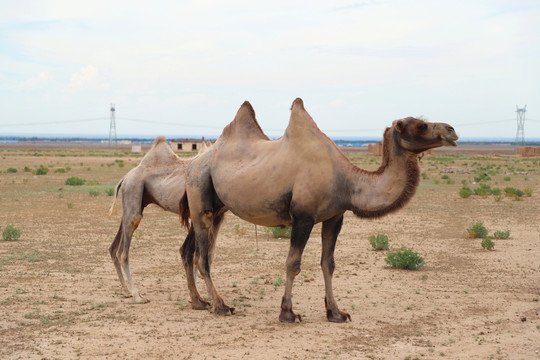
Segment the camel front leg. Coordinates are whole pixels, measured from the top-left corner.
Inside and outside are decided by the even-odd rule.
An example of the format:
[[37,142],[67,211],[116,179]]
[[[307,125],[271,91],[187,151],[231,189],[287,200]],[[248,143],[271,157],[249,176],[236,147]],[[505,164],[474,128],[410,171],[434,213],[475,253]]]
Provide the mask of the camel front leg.
[[325,304],[327,316],[327,319],[332,322],[346,322],[347,320],[351,321],[351,316],[347,313],[339,310],[333,294],[332,278],[335,267],[334,256],[334,252],[337,239],[343,223],[343,214],[323,222],[322,230],[322,247],[321,266],[324,278],[325,286]]
[[297,318],[301,322],[301,315],[297,314],[292,311],[292,290],[295,277],[300,273],[301,267],[301,260],[304,249],[311,232],[314,225],[313,219],[309,218],[299,218],[293,217],[293,221],[290,247],[286,263],[286,282],[284,295],[282,299],[281,308],[279,319],[282,322],[295,322]]

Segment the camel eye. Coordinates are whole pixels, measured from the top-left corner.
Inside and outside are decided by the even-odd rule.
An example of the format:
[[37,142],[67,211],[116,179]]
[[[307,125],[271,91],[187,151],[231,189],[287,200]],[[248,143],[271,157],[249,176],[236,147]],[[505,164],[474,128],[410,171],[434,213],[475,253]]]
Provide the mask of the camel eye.
[[418,129],[419,133],[420,131],[421,133],[426,131],[428,127],[427,124],[423,123],[424,124],[420,124],[417,129]]

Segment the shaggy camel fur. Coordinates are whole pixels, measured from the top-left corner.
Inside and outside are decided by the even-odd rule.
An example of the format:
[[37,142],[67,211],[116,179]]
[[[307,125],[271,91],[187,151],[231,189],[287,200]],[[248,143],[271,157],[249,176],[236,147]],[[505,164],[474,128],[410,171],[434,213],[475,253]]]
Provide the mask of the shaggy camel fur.
[[[109,213],[113,215],[120,188],[122,188],[122,198],[123,214],[119,229],[114,240],[109,248],[110,255],[115,266],[123,291],[127,297],[132,296],[135,302],[146,302],[135,286],[130,273],[129,262],[129,250],[132,237],[142,218],[144,208],[150,204],[155,204],[167,211],[179,214],[179,203],[185,191],[185,171],[192,158],[183,159],[178,157],[172,150],[164,137],[158,137],[149,152],[144,156],[139,165],[128,172],[116,186],[115,197]],[[122,267],[129,284],[129,290],[126,286],[122,272]]]
[[384,133],[382,165],[375,171],[366,171],[355,166],[317,126],[305,109],[301,99],[296,99],[292,105],[290,121],[283,138],[271,141],[262,131],[256,120],[254,110],[247,101],[242,105],[235,118],[224,130],[220,137],[210,150],[192,161],[188,168],[186,178],[186,193],[181,204],[182,221],[189,229],[189,216],[193,223],[181,251],[194,308],[209,308],[210,304],[201,299],[191,282],[193,254],[196,250],[208,292],[212,298],[214,312],[218,314],[234,313],[234,309],[227,306],[216,291],[211,278],[209,256],[214,246],[216,236],[225,211],[229,210],[246,221],[265,226],[292,226],[291,242],[286,263],[286,282],[279,320],[285,322],[301,321],[301,316],[293,312],[291,299],[294,278],[300,271],[302,253],[315,223],[322,222],[322,249],[321,264],[325,285],[325,301],[327,320],[334,322],[345,322],[351,319],[349,314],[339,309],[333,294],[332,283],[334,268],[334,248],[342,225],[344,212],[350,210],[360,218],[376,218],[400,209],[411,199],[418,185],[420,172],[417,155],[426,150],[444,145],[455,146],[458,137],[451,126],[441,123],[431,123],[410,117],[395,121]]

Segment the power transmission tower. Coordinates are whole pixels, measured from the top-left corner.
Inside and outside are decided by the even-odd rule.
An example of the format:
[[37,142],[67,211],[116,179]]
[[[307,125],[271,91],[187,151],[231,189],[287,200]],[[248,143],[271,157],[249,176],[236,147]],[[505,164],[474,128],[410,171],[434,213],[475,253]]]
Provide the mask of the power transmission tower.
[[524,145],[525,142],[524,127],[526,108],[526,104],[523,108],[519,108],[516,104],[517,124],[517,129],[515,142],[515,146],[522,145]]
[[111,103],[110,112],[110,121],[109,142],[109,146],[112,146],[114,141],[114,146],[117,147],[117,136],[116,132],[115,111],[115,105]]

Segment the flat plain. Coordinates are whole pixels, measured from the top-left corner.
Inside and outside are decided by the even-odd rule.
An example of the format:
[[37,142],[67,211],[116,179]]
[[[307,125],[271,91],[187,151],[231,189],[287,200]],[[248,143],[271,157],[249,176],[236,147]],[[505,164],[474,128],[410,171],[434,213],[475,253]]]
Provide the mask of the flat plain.
[[[236,315],[223,317],[191,309],[179,248],[186,235],[176,214],[167,213],[153,205],[149,206],[131,244],[130,263],[136,285],[149,303],[137,304],[123,295],[107,249],[118,230],[121,215],[107,216],[113,197],[106,194],[143,156],[124,150],[69,148],[0,148],[0,232],[10,224],[22,232],[19,240],[0,240],[0,359],[136,359],[540,359],[540,159],[491,152],[452,154],[436,152],[421,159],[422,179],[416,195],[403,210],[376,220],[362,220],[347,212],[337,246],[334,291],[341,308],[351,314],[352,322],[337,324],[326,322],[324,306],[324,285],[320,265],[320,224],[315,227],[303,256],[302,269],[293,288],[293,307],[303,317],[302,323],[282,324],[277,320],[283,292],[288,239],[274,238],[267,229],[250,224],[228,213],[218,238],[212,270],[216,287],[227,303],[236,307]],[[395,251],[408,247],[424,258],[425,265],[418,271],[394,269],[384,261],[389,251]],[[480,221],[490,232],[510,231],[507,239],[494,239],[494,250],[483,250],[480,239],[467,238],[469,226]],[[381,159],[358,151],[346,153],[360,168],[376,169]],[[380,233],[389,236],[390,250],[374,251],[367,238]],[[86,180],[82,186],[65,185],[66,179],[73,176]],[[500,191],[479,196],[473,192],[483,185]],[[522,196],[506,196],[505,187],[523,191]],[[464,185],[474,193],[465,199],[458,194]],[[198,280],[199,291],[205,295],[204,281]]]

